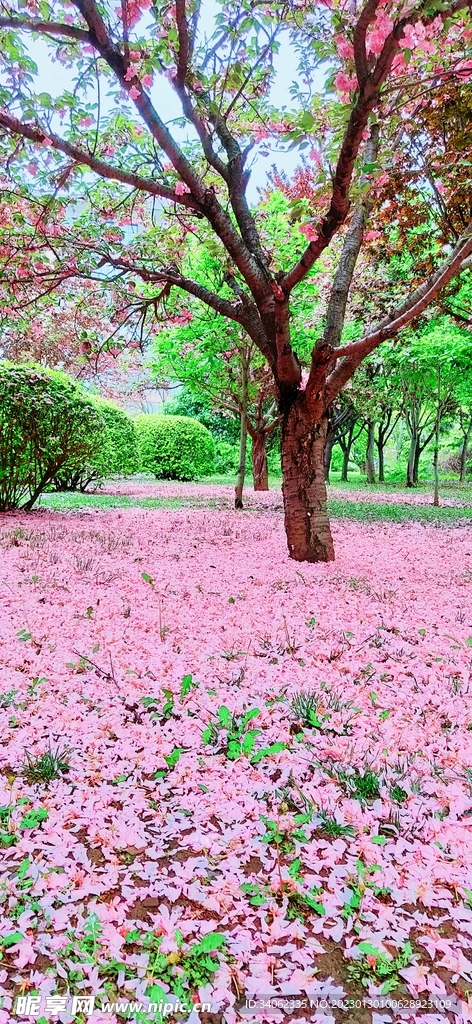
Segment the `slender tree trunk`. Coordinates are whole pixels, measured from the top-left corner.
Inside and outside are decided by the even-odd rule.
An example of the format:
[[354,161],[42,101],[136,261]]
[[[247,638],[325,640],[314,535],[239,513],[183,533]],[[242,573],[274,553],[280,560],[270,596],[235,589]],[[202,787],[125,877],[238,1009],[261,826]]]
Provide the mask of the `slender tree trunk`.
[[334,551],[327,511],[327,502],[324,455],[327,429],[327,416],[314,425],[304,413],[303,399],[294,402],[284,417],[282,428],[282,465],[285,524],[290,557],[298,561],[324,562],[334,560]]
[[266,435],[264,431],[256,432],[252,435],[252,456],[253,478],[254,491],[269,491],[268,478],[268,468],[266,446]]
[[433,461],[434,483],[433,506],[439,507],[439,480],[438,465],[440,428],[443,409],[441,401],[441,368],[439,363],[437,370],[437,408],[434,429],[434,442]]
[[241,411],[240,445],[238,470],[235,491],[235,509],[243,509],[243,500],[242,500],[245,477],[246,456],[247,442],[247,419],[244,411]]
[[417,440],[415,452],[414,456],[413,477],[413,483],[416,487],[418,483],[419,469],[419,463],[422,450],[419,438]]
[[350,456],[350,450],[351,446],[350,445],[345,449],[343,451],[343,459],[341,473],[341,482],[348,482],[348,472]]
[[380,427],[377,441],[378,461],[378,477],[379,483],[385,483],[384,468],[384,443],[383,432]]
[[330,482],[330,470],[331,466],[332,454],[335,442],[335,437],[333,432],[328,432],[325,448],[324,458],[325,466],[325,481],[328,485]]
[[375,475],[374,449],[375,441],[375,432],[374,423],[369,419],[367,426],[367,437],[366,460],[366,477],[367,483],[375,484],[376,480]]
[[438,465],[439,443],[439,431],[438,431],[435,438],[435,443],[433,455],[434,488],[433,499],[433,506],[438,507],[439,505],[439,482]]
[[415,458],[417,450],[417,439],[416,435],[411,437],[409,454],[407,466],[406,486],[410,488],[415,486]]
[[464,435],[459,460],[460,471],[459,476],[460,483],[465,482],[466,478],[466,473],[467,453],[470,436],[472,432],[472,417]]

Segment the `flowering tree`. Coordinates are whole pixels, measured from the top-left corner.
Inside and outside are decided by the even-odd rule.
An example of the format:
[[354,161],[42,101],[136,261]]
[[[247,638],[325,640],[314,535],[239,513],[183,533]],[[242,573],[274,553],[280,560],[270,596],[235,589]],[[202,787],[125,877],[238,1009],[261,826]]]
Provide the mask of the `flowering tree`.
[[[69,276],[80,275],[130,287],[130,305],[145,322],[174,287],[204,302],[216,312],[240,325],[261,351],[272,372],[282,418],[282,460],[286,531],[292,558],[313,561],[334,558],[326,508],[324,457],[328,407],[367,355],[420,314],[461,269],[472,251],[472,239],[468,224],[447,253],[438,251],[432,273],[404,295],[401,302],[359,338],[342,346],[341,333],[349,291],[367,220],[375,204],[387,157],[409,126],[405,113],[415,110],[416,125],[438,80],[470,77],[468,50],[471,31],[469,0],[425,0],[416,4],[367,0],[360,10],[336,0],[289,0],[281,4],[231,0],[222,5],[209,36],[201,27],[199,0],[154,3],[150,11],[150,0],[123,0],[113,10],[98,0],[30,4],[3,4],[1,17],[3,74],[0,120],[13,190],[31,204],[22,224],[23,248],[6,270],[18,298],[22,288],[50,289]],[[247,194],[252,158],[261,139],[270,146],[272,136],[310,145],[317,180],[298,257],[290,266],[265,249]],[[350,217],[329,303],[324,334],[315,340],[305,381],[291,332],[291,296]],[[275,73],[275,55],[285,33],[299,51],[305,85],[294,87],[295,111],[281,115],[271,104],[270,89]],[[42,37],[54,59],[76,70],[76,82],[58,96],[35,90],[37,72],[25,39]],[[214,251],[222,264],[218,288],[192,276],[187,244],[189,235]],[[167,102],[156,78],[167,77],[180,104],[181,120],[169,124]],[[320,65],[329,70],[326,93],[312,94],[313,77]],[[75,211],[73,226],[66,210],[74,195],[86,202],[87,212]],[[133,218],[147,223],[147,230],[129,234]],[[35,274],[25,271],[35,254]]]

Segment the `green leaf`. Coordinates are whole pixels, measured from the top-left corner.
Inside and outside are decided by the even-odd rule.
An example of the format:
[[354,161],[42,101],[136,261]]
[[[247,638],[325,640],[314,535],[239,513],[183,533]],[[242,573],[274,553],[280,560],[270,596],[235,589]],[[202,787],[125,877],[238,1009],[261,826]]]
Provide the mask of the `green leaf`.
[[259,733],[259,730],[252,730],[244,736],[242,744],[242,751],[245,756],[249,756],[253,749],[256,735]]
[[231,714],[229,710],[226,706],[222,705],[219,709],[218,714],[218,718],[221,724],[225,728],[231,728],[232,718]]
[[241,752],[241,744],[236,740],[230,740],[228,743],[227,753],[227,757],[232,760],[236,760],[240,756]]
[[361,952],[367,955],[373,955],[377,957],[381,955],[379,950],[369,942],[362,942],[358,944],[357,949]]
[[245,713],[243,720],[245,725],[247,724],[261,713],[260,709],[256,708],[255,708],[248,711],[250,712]]
[[307,896],[303,898],[308,905],[308,906],[321,916],[325,916],[326,910],[323,904],[317,900]]
[[289,868],[288,873],[291,878],[295,878],[299,875],[301,866],[301,858],[296,858],[292,863]]
[[202,952],[207,953],[212,952],[225,944],[227,940],[226,936],[224,934],[216,932],[210,932],[203,936],[199,942],[195,945],[192,945],[191,949],[192,953]]
[[19,880],[24,880],[27,875],[30,866],[30,862],[29,858],[26,858],[20,863],[18,871],[17,876]]
[[382,845],[386,844],[388,840],[383,836],[378,835],[374,835],[376,836],[371,837],[371,842],[374,844],[378,845]]
[[12,932],[5,935],[0,939],[1,944],[6,948],[14,945],[20,942],[25,938],[22,932],[16,931],[17,932]]
[[141,575],[142,579],[152,587],[154,587],[154,581],[152,577],[146,573],[142,573]]
[[287,745],[281,741],[277,741],[269,746],[261,749],[253,756],[252,760],[252,764],[256,764],[263,758],[279,752],[284,749],[287,749]]
[[191,690],[198,687],[198,683],[194,682],[192,674],[189,674],[184,676],[181,682],[180,694],[182,698],[188,695]]
[[20,821],[20,828],[25,829],[30,829],[35,827],[43,821],[47,819],[48,815],[48,810],[45,808],[39,808],[37,809],[33,809],[26,813]]
[[314,118],[310,111],[304,111],[300,118],[299,124],[303,130],[308,131],[313,127],[314,123]]
[[164,755],[164,759],[170,768],[174,768],[178,762],[182,753],[185,752],[186,748],[177,747],[172,750],[171,755]]

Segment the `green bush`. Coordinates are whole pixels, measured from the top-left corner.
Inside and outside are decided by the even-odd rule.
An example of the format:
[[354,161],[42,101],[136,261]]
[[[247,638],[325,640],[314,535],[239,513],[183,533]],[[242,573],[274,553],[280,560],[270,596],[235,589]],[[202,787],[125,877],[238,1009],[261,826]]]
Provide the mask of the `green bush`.
[[54,484],[58,490],[79,490],[83,492],[92,484],[96,484],[105,478],[115,475],[129,475],[139,470],[139,455],[135,422],[127,413],[111,402],[94,396],[92,400],[94,406],[100,414],[103,424],[103,428],[98,445],[86,462],[76,466],[71,466],[55,476]]
[[[218,474],[236,474],[239,462],[239,445],[230,443],[224,440],[216,440],[215,445],[215,456],[214,471]],[[250,458],[246,457],[246,462],[247,468],[250,469]]]
[[0,511],[21,508],[29,510],[58,473],[70,466],[81,464],[90,458],[99,440],[103,425],[100,414],[77,383],[60,371],[47,369],[34,364],[17,365],[3,361],[0,365]]
[[210,474],[214,469],[215,447],[212,435],[201,423],[188,417],[152,414],[143,414],[135,418],[142,470],[155,474],[156,478],[188,481]]

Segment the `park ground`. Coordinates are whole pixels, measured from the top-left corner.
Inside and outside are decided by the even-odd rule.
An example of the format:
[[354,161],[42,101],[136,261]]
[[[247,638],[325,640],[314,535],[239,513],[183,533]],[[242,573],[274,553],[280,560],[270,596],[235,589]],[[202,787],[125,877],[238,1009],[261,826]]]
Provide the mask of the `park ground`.
[[[382,1024],[400,1021],[439,1024],[464,1021],[472,980],[472,502],[470,488],[444,488],[441,509],[432,509],[430,493],[333,487],[330,496],[337,561],[328,565],[295,564],[286,554],[280,491],[248,495],[245,511],[233,512],[231,487],[221,484],[158,484],[143,480],[105,485],[96,495],[45,495],[36,513],[1,516],[0,656],[1,660],[0,832],[2,851],[0,950],[0,1023],[37,1019],[14,1011],[17,995],[93,994],[93,1015],[59,1013],[43,1020],[98,1024],[159,1019],[158,1015],[105,1009],[111,1001],[169,998],[211,1003],[211,1010],[180,1015],[194,1024],[308,1020]],[[277,1016],[265,1009],[243,1010],[244,997],[324,1000],[324,1010],[304,1005]],[[384,994],[388,1004],[371,1009],[362,1000]]]

